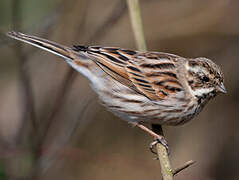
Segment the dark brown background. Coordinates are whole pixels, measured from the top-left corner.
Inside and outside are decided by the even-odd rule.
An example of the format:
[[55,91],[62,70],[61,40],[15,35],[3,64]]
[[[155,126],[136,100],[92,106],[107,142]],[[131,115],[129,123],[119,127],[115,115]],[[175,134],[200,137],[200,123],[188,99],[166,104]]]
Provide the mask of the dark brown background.
[[[153,156],[148,150],[148,145],[153,139],[137,128],[133,128],[125,122],[115,117],[99,105],[95,94],[91,89],[86,79],[79,74],[71,70],[62,59],[27,45],[19,44],[5,36],[6,32],[13,29],[47,38],[69,46],[76,44],[116,46],[135,49],[135,44],[127,10],[124,0],[20,0],[0,0],[0,52],[1,56],[0,69],[0,179],[80,179],[95,180],[112,179],[116,180],[145,179],[149,180],[160,179],[160,169],[159,162],[153,160]],[[203,56],[212,59],[221,66],[225,75],[225,85],[229,94],[218,96],[208,104],[202,113],[191,122],[181,127],[164,127],[171,151],[171,161],[174,168],[191,159],[198,162],[194,165],[180,174],[174,179],[183,180],[239,180],[239,117],[239,94],[238,64],[239,48],[239,0],[140,0],[145,34],[147,41],[148,49],[173,53],[186,57],[194,57]]]

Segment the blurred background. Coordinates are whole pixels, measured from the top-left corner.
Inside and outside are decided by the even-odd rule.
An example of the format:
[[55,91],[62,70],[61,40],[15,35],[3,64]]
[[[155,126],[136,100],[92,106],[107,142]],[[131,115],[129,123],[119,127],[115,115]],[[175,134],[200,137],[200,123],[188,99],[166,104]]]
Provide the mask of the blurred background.
[[[148,149],[148,145],[152,141],[151,137],[137,128],[133,128],[125,122],[114,116],[103,108],[98,102],[97,97],[84,77],[70,68],[62,59],[44,51],[15,41],[5,36],[6,31],[16,30],[46,38],[70,46],[74,44],[116,46],[132,49],[136,48],[125,0],[9,0],[0,0],[0,7],[0,115],[0,179],[20,179],[67,179],[71,180],[80,179],[94,180],[109,179],[119,180],[142,179],[152,180],[160,179],[160,168],[159,163]],[[154,51],[160,51],[172,53],[186,57],[198,57],[203,56],[212,59],[221,66],[225,75],[225,83],[228,94],[219,96],[210,102],[199,116],[189,123],[180,127],[164,127],[164,131],[170,146],[172,167],[178,167],[190,159],[195,160],[196,164],[180,173],[175,179],[182,180],[239,180],[239,174],[239,86],[238,71],[239,63],[239,1],[235,0],[140,0],[144,27],[148,49]]]

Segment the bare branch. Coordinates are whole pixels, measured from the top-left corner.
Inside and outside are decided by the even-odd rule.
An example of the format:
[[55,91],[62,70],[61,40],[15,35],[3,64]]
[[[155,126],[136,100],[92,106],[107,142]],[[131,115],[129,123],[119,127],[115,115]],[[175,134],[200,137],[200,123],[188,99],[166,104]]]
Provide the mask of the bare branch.
[[[162,174],[163,180],[172,180],[173,178],[173,170],[172,170],[168,154],[167,150],[162,144],[158,143],[157,143],[156,147],[158,159],[159,159],[161,168],[161,172]],[[156,133],[162,136],[164,136],[163,130],[161,125],[157,125],[153,124],[152,126],[152,130]]]
[[185,163],[185,164],[180,167],[177,168],[173,170],[173,174],[174,176],[178,174],[180,172],[187,168],[195,163],[195,161],[191,160]]

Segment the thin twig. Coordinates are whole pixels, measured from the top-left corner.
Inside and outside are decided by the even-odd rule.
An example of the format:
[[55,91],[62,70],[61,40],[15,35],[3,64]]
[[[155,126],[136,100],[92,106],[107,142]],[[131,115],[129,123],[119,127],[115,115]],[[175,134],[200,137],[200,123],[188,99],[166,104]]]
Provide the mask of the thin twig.
[[195,163],[195,161],[191,160],[185,163],[185,164],[180,167],[177,168],[173,170],[173,176],[177,175],[178,173],[187,168]]

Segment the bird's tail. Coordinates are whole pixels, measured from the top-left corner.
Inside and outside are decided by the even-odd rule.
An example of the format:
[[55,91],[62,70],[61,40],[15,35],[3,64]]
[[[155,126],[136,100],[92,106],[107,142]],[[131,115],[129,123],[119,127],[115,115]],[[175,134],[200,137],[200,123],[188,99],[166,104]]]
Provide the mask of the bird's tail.
[[56,43],[51,41],[34,36],[30,35],[22,34],[24,33],[17,32],[11,31],[13,32],[8,32],[7,35],[12,38],[32,45],[50,52],[66,59],[70,59],[72,60],[73,58],[71,53],[71,49],[67,47]]

